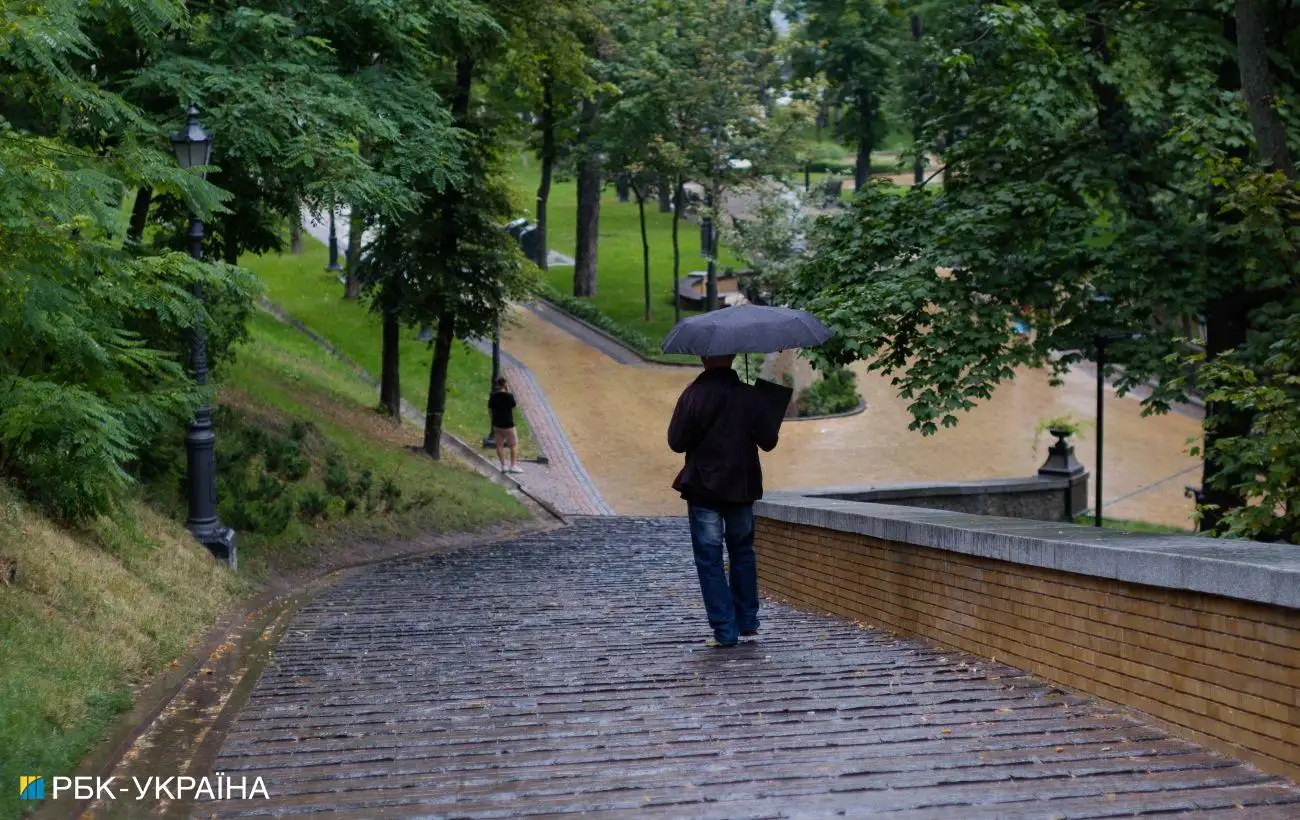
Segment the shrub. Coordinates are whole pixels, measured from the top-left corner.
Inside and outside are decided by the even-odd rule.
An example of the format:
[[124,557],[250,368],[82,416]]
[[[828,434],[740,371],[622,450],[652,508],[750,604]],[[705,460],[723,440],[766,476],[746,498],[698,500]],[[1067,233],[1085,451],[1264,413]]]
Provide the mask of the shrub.
[[852,371],[844,366],[825,373],[822,379],[815,382],[799,396],[800,416],[817,416],[845,412],[855,409],[861,400],[856,388],[856,378]]
[[330,494],[346,501],[352,498],[353,490],[348,472],[341,462],[337,455],[331,454],[326,458],[326,469],[324,475],[324,484],[326,491]]
[[316,487],[309,487],[303,492],[298,501],[298,514],[301,519],[310,522],[320,519],[327,518],[329,500],[326,494]]
[[646,336],[636,331],[622,326],[610,319],[591,303],[563,293],[549,284],[542,284],[540,291],[542,297],[571,314],[619,339],[645,356],[659,355],[658,346]]
[[390,477],[385,477],[381,483],[379,491],[379,495],[384,510],[391,512],[397,510],[402,496],[402,489],[396,485]]

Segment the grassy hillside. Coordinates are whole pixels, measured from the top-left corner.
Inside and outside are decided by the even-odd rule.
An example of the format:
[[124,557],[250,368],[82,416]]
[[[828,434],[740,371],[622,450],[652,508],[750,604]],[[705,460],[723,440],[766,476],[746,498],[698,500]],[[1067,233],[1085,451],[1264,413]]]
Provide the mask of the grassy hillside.
[[[264,281],[269,299],[324,338],[375,377],[381,373],[381,321],[361,303],[345,301],[336,275],[325,272],[328,258],[326,246],[305,235],[305,252],[301,255],[246,256],[240,263],[255,273]],[[448,431],[471,444],[490,432],[486,403],[491,381],[491,358],[458,343],[453,346],[448,375],[445,424]],[[403,397],[422,412],[426,409],[432,351],[427,343],[416,340],[416,331],[403,329],[400,350],[400,372]],[[526,455],[538,453],[526,421],[517,413],[520,443]],[[378,404],[373,391],[365,403]]]
[[217,406],[220,509],[225,522],[239,525],[240,574],[221,569],[179,524],[185,515],[180,477],[184,466],[179,429],[155,456],[162,468],[148,465],[151,481],[130,506],[79,531],[61,527],[31,510],[0,484],[0,566],[16,566],[15,583],[0,586],[0,781],[10,785],[0,796],[0,819],[18,818],[23,807],[13,786],[19,774],[65,775],[102,736],[119,712],[131,708],[134,689],[170,663],[271,574],[312,565],[332,555],[350,555],[358,539],[398,537],[436,531],[464,531],[528,517],[526,511],[502,489],[464,467],[437,463],[408,449],[420,440],[415,430],[390,424],[375,412],[372,388],[296,331],[259,312],[250,327],[252,337],[222,374]]
[[15,785],[20,774],[66,774],[100,737],[118,712],[131,707],[133,687],[182,653],[188,645],[250,589],[248,582],[220,568],[177,522],[138,502],[82,532],[63,529],[36,513],[0,486],[0,555],[16,565],[16,579],[12,586],[0,586],[0,769],[0,782],[7,784],[0,799],[0,818],[18,818],[21,807]]

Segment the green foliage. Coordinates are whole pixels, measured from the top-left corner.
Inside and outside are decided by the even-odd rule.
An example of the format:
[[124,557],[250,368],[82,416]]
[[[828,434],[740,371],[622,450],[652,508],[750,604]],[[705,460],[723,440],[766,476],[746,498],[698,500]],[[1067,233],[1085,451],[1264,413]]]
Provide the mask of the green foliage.
[[798,161],[802,167],[806,167],[811,173],[825,173],[838,174],[851,173],[853,169],[852,161],[847,161],[843,149],[836,144],[818,143],[807,147],[798,153]]
[[[793,12],[801,27],[795,48],[795,66],[807,77],[823,76],[828,86],[826,101],[848,109],[839,121],[842,137],[865,153],[877,148],[889,129],[884,117],[885,105],[896,79],[901,27],[887,4],[877,0],[793,0]],[[843,156],[827,160],[837,166],[843,164]],[[838,170],[824,164],[820,170]]]
[[766,360],[766,354],[759,354],[738,355],[733,362],[732,367],[742,381],[748,384],[753,384],[759,378],[759,374]]
[[[1098,339],[1114,339],[1105,351],[1121,393],[1151,382],[1148,410],[1159,413],[1197,384],[1222,391],[1210,408],[1208,486],[1215,516],[1228,514],[1227,531],[1284,535],[1289,524],[1265,519],[1286,507],[1294,477],[1282,460],[1287,447],[1251,451],[1263,430],[1279,430],[1289,404],[1257,392],[1244,374],[1266,381],[1287,326],[1268,307],[1294,294],[1297,196],[1289,174],[1264,167],[1241,93],[1240,48],[1226,36],[1234,11],[1205,5],[1192,14],[1169,9],[1048,5],[947,4],[907,62],[914,94],[908,114],[917,125],[917,152],[941,154],[946,167],[943,189],[913,188],[898,197],[878,185],[856,195],[852,210],[825,223],[814,241],[815,252],[784,293],[787,299],[818,312],[838,333],[818,357],[834,364],[864,359],[909,398],[914,427],[927,434],[948,425],[1020,369],[1043,367],[1058,375],[1080,361],[1097,358]],[[1271,53],[1282,98],[1296,93],[1294,43]],[[1206,365],[1207,381],[1186,379],[1191,344],[1205,347],[1209,361],[1235,348],[1224,370]],[[1297,123],[1289,103],[1275,111],[1292,134]],[[1023,317],[1034,332],[1015,334],[1013,323]]]
[[[1220,357],[1200,368],[1198,381],[1212,407],[1227,407],[1236,412],[1248,412],[1253,420],[1246,434],[1229,433],[1214,440],[1205,457],[1220,467],[1214,480],[1218,488],[1230,490],[1244,498],[1247,503],[1224,512],[1220,531],[1230,536],[1300,544],[1300,323],[1294,310],[1277,309],[1273,319],[1285,327],[1285,333],[1259,356],[1240,349]],[[1206,425],[1211,432],[1222,425],[1223,412],[1210,413]]]
[[752,212],[744,220],[734,219],[722,229],[722,236],[748,264],[751,271],[741,284],[752,299],[756,296],[765,300],[786,289],[787,282],[803,262],[805,248],[814,221],[808,213],[808,197],[772,180],[761,188]]
[[846,367],[838,367],[825,372],[822,377],[801,393],[797,399],[800,416],[820,416],[846,412],[857,408],[861,400],[856,388],[856,375]]
[[[122,241],[127,223],[120,205],[135,188],[145,185],[183,197],[202,213],[218,207],[221,193],[193,175],[181,173],[171,158],[155,150],[157,129],[142,112],[83,72],[95,49],[88,32],[122,10],[116,7],[58,2],[0,8],[0,260],[0,471],[57,518],[86,519],[113,509],[134,481],[129,470],[162,431],[191,413],[203,394],[187,373],[189,334],[202,323],[219,359],[237,339],[256,287],[246,274],[226,266],[200,265],[179,252],[144,255]],[[144,4],[120,23],[122,36],[148,39],[183,18],[179,5]],[[200,287],[215,298],[201,307],[194,294]]]
[[548,283],[540,286],[540,295],[565,311],[595,326],[619,339],[645,356],[659,355],[659,347],[645,335],[612,320],[589,301],[577,298],[563,292]]

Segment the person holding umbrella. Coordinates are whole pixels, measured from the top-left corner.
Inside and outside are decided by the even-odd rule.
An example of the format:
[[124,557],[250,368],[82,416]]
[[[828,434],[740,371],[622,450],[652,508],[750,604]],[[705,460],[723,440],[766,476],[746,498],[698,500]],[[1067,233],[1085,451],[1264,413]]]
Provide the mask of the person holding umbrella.
[[[759,601],[753,506],[763,493],[759,450],[772,451],[778,442],[779,427],[790,397],[789,389],[759,380],[757,387],[742,383],[732,366],[737,353],[768,352],[820,344],[830,337],[830,331],[810,314],[785,308],[742,305],[696,316],[679,323],[662,343],[664,352],[700,355],[705,370],[679,396],[668,430],[668,447],[685,456],[685,464],[672,485],[686,501],[695,562],[708,621],[713,631],[712,647],[735,647],[741,637],[755,636],[759,628]],[[729,580],[723,566],[724,545],[730,565]]]

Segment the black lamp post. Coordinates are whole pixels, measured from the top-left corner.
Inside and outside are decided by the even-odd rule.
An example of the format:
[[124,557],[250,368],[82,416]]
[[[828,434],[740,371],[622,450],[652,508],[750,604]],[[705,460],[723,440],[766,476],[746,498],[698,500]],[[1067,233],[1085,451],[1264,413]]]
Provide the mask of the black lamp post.
[[[492,372],[490,393],[496,389],[497,381],[500,376],[500,322],[499,317],[493,332],[492,347]],[[495,449],[495,430],[490,427],[489,433],[483,438],[483,448],[490,449]]]
[[[534,263],[541,264],[535,256],[545,252],[544,248],[539,250],[534,248],[535,254],[527,254],[530,242],[528,238],[533,235],[537,229],[535,225],[531,225],[526,218],[518,218],[507,224],[505,230],[520,246]],[[500,320],[499,315],[493,332],[492,345],[492,372],[489,396],[496,390],[497,381],[500,376]],[[485,449],[495,449],[495,430],[490,426],[488,434],[482,439],[482,444]]]
[[[216,483],[214,454],[215,436],[212,428],[211,403],[205,398],[190,424],[186,436],[188,516],[186,525],[192,535],[218,558],[237,568],[235,533],[220,522],[216,509]],[[192,105],[188,108],[186,126],[171,137],[174,153],[181,168],[187,169],[209,165],[213,140],[198,124],[198,109]],[[201,317],[196,321],[191,340],[195,380],[202,388],[206,383],[207,366],[204,328]],[[196,215],[191,217],[188,239],[190,255],[197,260],[202,258],[203,223]],[[197,300],[202,303],[201,283],[195,281],[194,293]]]
[[1107,347],[1114,342],[1138,338],[1141,334],[1133,333],[1108,333],[1094,336],[1096,370],[1096,405],[1095,486],[1094,527],[1102,527],[1103,517],[1102,513],[1104,422],[1104,401],[1106,358]]
[[336,273],[342,271],[339,261],[338,243],[335,214],[332,207],[329,213],[329,234],[328,238],[329,260],[327,268],[328,272]]

